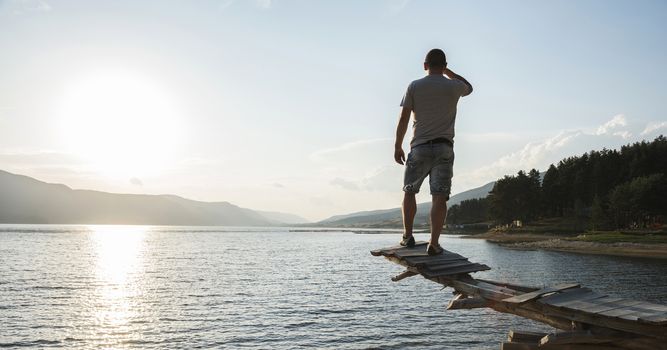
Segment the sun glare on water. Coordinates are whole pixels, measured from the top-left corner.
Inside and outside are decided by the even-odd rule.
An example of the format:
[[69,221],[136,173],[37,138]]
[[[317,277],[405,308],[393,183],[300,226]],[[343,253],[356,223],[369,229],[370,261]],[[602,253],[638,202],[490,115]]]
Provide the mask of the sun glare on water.
[[173,102],[163,87],[147,78],[135,73],[122,71],[109,71],[88,74],[67,87],[61,100],[59,124],[64,142],[69,152],[83,158],[95,171],[108,176],[122,177],[145,176],[157,174],[168,167],[174,152],[178,150],[182,136],[182,128]]
[[96,289],[94,298],[89,303],[93,305],[94,317],[97,326],[103,329],[130,329],[129,320],[137,315],[136,303],[143,293],[143,274],[145,239],[150,228],[145,226],[124,226],[102,225],[100,226],[89,226],[92,249],[95,260]]

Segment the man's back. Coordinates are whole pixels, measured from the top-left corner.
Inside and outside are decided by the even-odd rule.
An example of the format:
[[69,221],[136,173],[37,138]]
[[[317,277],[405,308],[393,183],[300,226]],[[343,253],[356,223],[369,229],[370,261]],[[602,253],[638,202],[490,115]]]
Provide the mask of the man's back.
[[411,108],[414,114],[414,122],[413,126],[414,136],[410,143],[411,147],[439,138],[445,138],[453,143],[454,137],[454,130],[458,99],[467,92],[467,87],[462,81],[449,79],[442,75],[428,75],[423,78],[413,81],[409,86],[400,106]]
[[[425,56],[424,69],[428,71],[428,75],[421,79],[413,81],[409,86],[401,104],[402,108],[396,131],[394,158],[397,163],[405,166],[403,186],[404,198],[402,206],[404,229],[401,245],[410,247],[416,245],[412,232],[415,214],[417,209],[415,196],[419,191],[423,181],[428,176],[433,203],[430,216],[431,238],[427,248],[427,255],[436,255],[442,253],[443,249],[439,244],[439,238],[445,220],[453,173],[454,152],[453,147],[454,129],[457,102],[461,96],[467,96],[473,92],[472,85],[464,78],[447,68],[446,54],[441,49],[433,49]],[[406,159],[402,146],[409,122],[414,113],[414,136],[411,142],[411,149]]]

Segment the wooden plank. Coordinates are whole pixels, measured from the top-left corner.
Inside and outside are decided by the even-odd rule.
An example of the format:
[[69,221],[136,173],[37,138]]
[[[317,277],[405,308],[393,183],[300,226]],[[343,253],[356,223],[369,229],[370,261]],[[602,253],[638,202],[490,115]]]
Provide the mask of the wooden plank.
[[527,293],[503,300],[504,302],[508,303],[517,304],[524,303],[529,301],[540,297],[545,294],[550,293],[556,292],[568,289],[575,288],[579,287],[579,284],[571,283],[566,284],[561,284],[551,287],[544,288],[533,292]]
[[602,310],[595,313],[603,316],[615,317],[613,316],[618,315],[625,313],[619,310],[624,310],[631,306],[642,303],[641,301],[625,299],[607,304],[607,306],[615,306],[615,307]]
[[[427,257],[429,256],[426,249],[426,244],[417,246],[413,248],[406,248],[394,251],[394,256],[401,258],[416,257]],[[461,256],[458,254],[452,253],[444,250],[443,255],[454,255]]]
[[425,270],[420,273],[429,278],[444,276],[448,276],[458,274],[475,272],[482,271],[491,269],[488,266],[475,263],[469,265],[455,268],[448,269],[432,270]]
[[640,317],[638,321],[642,323],[646,323],[663,326],[661,325],[667,325],[667,313],[662,312],[664,313],[657,313],[652,315]]
[[[456,292],[473,297],[478,296],[490,301],[490,307],[496,311],[509,313],[541,322],[563,330],[571,330],[573,322],[584,324],[591,330],[613,330],[645,336],[660,342],[667,342],[666,328],[659,325],[634,321],[634,322],[616,317],[607,317],[602,315],[543,304],[538,301],[517,304],[498,302],[521,294],[515,290],[476,280],[465,274],[447,276],[425,277],[443,285],[454,288]],[[618,301],[625,303],[628,301],[619,298],[603,297],[594,299],[596,305],[590,305],[585,307],[600,311],[623,307],[613,304]],[[389,256],[384,256],[389,260],[398,264],[412,269],[405,260]],[[414,259],[430,259],[430,257],[417,257]],[[657,349],[655,347],[645,349]]]
[[645,312],[637,311],[635,309],[635,311],[628,313],[617,315],[616,317],[626,320],[628,320],[636,322],[640,319],[638,318],[646,317],[650,317],[654,315],[650,314],[649,314]]
[[579,344],[596,344],[613,343],[623,339],[618,337],[611,336],[595,335],[588,331],[574,331],[570,332],[566,332],[552,333],[547,335],[540,340],[540,347],[544,347],[548,345]]
[[593,292],[588,288],[572,288],[559,293],[547,296],[540,299],[538,302],[555,306],[565,306],[574,302],[600,298],[606,296],[601,294]]
[[467,260],[455,260],[453,261],[449,261],[444,263],[430,264],[425,264],[420,266],[420,268],[422,268],[433,271],[433,270],[437,270],[450,268],[464,266],[468,265],[472,265],[475,263],[472,263]]
[[510,283],[494,281],[490,280],[482,279],[475,279],[478,281],[484,282],[495,285],[507,288],[526,293],[536,291],[540,289],[540,288],[532,286],[527,286],[514,284]]
[[370,251],[371,255],[375,256],[379,256],[394,255],[397,251],[402,250],[413,250],[424,249],[429,242],[421,241],[417,241],[414,248],[409,248],[399,245],[388,247]]
[[635,307],[639,307],[648,311],[652,311],[655,313],[663,313],[667,312],[667,305],[663,305],[651,303],[649,302],[641,302],[641,304],[637,304],[633,306]]
[[466,297],[462,297],[462,294],[458,294],[456,297],[451,300],[446,308],[448,310],[465,309],[484,308],[489,307],[489,301],[483,298],[479,297],[472,297],[468,298]]
[[438,262],[442,262],[458,260],[469,260],[463,257],[449,256],[428,256],[426,257],[413,257],[405,258],[406,263],[416,266],[421,265],[428,263]]
[[615,303],[620,302],[626,299],[621,298],[607,296],[601,298],[595,299],[588,301],[592,304],[588,305],[581,303],[576,310],[588,313],[593,313],[593,314],[601,312],[601,311],[614,309],[622,306]]
[[[646,312],[640,309],[636,308],[632,306],[626,306],[619,308],[598,313],[610,317],[618,317],[628,315],[627,319],[635,320],[641,316],[648,317],[656,314],[650,312]],[[636,315],[637,317],[633,319],[631,315]]]
[[449,259],[453,258],[462,259],[467,259],[467,258],[459,254],[454,253],[446,251],[440,254],[436,255],[428,255],[425,248],[417,251],[404,251],[398,252],[394,255],[400,258],[404,258],[408,259],[415,258],[429,258],[424,260],[443,258]]
[[511,342],[539,343],[542,338],[548,334],[543,332],[523,331],[518,331],[510,330],[508,337],[508,341]]
[[412,276],[419,275],[419,273],[415,271],[410,270],[406,270],[404,271],[398,275],[391,278],[391,279],[393,282],[397,282],[401,280]]
[[[554,345],[550,345],[540,346],[536,344],[528,343],[517,343],[505,342],[501,344],[501,350],[612,350],[635,349],[631,347],[619,347],[611,345],[605,344],[574,344]],[[650,350],[658,350],[654,348]]]
[[523,343],[507,342],[503,342],[501,345],[501,350],[539,350],[538,344],[536,343]]
[[[599,314],[583,312],[576,310],[575,311],[542,304],[542,308],[536,310],[549,317],[555,317],[568,319],[574,322],[583,323],[597,327],[601,327],[657,338],[663,341],[667,341],[667,333],[664,328],[656,325],[642,324],[638,322],[634,322],[614,317],[609,317]],[[537,302],[533,305],[540,305]]]
[[[589,294],[585,294],[581,299],[577,299],[560,303],[553,306],[557,306],[577,311],[584,311],[588,308],[595,307],[601,304],[596,301],[606,297],[607,296],[592,292]],[[552,304],[546,303],[552,305]]]

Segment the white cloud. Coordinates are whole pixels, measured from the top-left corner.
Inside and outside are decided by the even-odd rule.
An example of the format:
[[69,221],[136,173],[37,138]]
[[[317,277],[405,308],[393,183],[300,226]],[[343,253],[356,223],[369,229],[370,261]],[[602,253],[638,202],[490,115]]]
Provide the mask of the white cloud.
[[644,136],[655,132],[659,130],[666,129],[667,129],[667,121],[662,121],[664,122],[653,122],[649,123],[646,127],[641,133],[642,136]]
[[456,176],[454,182],[456,187],[462,189],[469,189],[497,179],[505,175],[513,174],[521,170],[528,170],[534,168],[544,172],[550,164],[554,164],[566,157],[578,155],[594,150],[599,150],[603,148],[614,149],[631,142],[639,141],[652,132],[667,126],[667,123],[650,123],[641,134],[642,137],[636,137],[638,126],[630,124],[625,116],[619,114],[593,130],[581,130],[560,131],[555,135],[541,140],[528,143],[520,149],[500,157],[495,161],[488,165],[476,168]]
[[627,125],[627,122],[625,116],[621,114],[615,116],[610,120],[604,124],[598,127],[596,134],[601,135],[608,134],[614,130]]

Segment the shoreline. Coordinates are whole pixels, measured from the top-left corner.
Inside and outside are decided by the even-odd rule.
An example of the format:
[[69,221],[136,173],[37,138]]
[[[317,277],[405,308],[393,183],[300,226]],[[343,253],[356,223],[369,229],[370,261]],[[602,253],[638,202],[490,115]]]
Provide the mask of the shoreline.
[[667,243],[662,243],[608,242],[610,243],[593,242],[580,240],[575,237],[567,237],[550,234],[542,234],[520,233],[513,234],[488,232],[483,234],[471,235],[466,235],[462,238],[482,239],[509,249],[526,250],[544,250],[574,253],[646,258],[667,259]]

